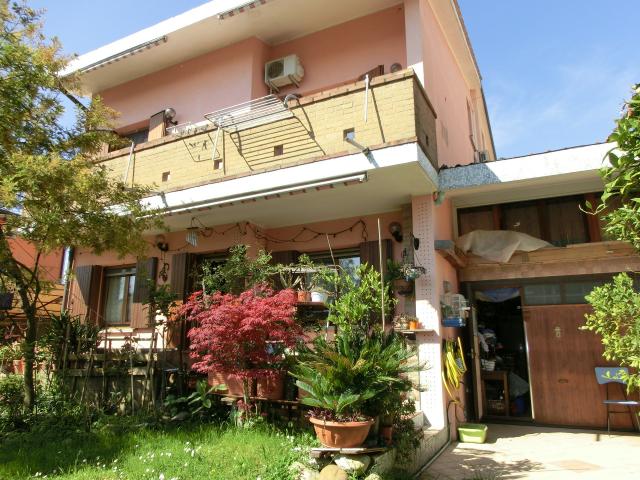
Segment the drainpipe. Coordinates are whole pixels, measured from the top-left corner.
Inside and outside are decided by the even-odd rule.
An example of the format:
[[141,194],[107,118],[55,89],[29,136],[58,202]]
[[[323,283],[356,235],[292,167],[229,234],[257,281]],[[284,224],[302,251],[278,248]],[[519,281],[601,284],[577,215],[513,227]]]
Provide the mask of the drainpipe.
[[70,286],[70,277],[71,267],[73,260],[74,255],[74,251],[73,247],[66,247],[64,251],[62,272],[61,281],[64,287],[63,289],[62,306],[62,313],[65,313],[67,310],[67,306],[69,298]]

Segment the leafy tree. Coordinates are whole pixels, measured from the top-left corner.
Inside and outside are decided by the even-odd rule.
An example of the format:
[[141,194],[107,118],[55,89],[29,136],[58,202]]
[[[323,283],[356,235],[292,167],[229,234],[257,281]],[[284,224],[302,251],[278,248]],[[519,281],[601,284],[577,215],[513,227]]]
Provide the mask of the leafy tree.
[[265,286],[255,286],[239,295],[216,293],[209,295],[199,292],[194,293],[181,308],[180,313],[196,325],[189,330],[191,356],[196,362],[191,366],[195,370],[203,373],[222,372],[234,375],[243,380],[245,403],[248,399],[249,379],[269,376],[275,373],[273,365],[281,360],[284,349],[294,347],[301,331],[295,320],[296,293],[291,290],[274,291]]
[[[627,103],[621,117],[616,123],[616,128],[608,139],[617,143],[617,147],[606,154],[611,166],[603,169],[601,173],[605,186],[601,204],[596,208],[596,213],[602,213],[605,221],[605,230],[613,238],[629,242],[640,252],[640,85],[636,85],[631,98]],[[604,348],[604,358],[618,362],[622,366],[638,369],[640,365],[640,295],[634,291],[632,279],[626,274],[620,274],[614,278],[613,283],[595,288],[587,298],[593,309],[593,313],[586,316],[586,324],[583,328],[601,335]],[[640,389],[640,376],[632,371],[626,380],[630,389]]]
[[605,187],[602,197],[602,203],[598,209],[602,212],[609,211],[604,217],[606,224],[605,229],[612,237],[632,243],[640,251],[640,84],[635,87],[631,98],[627,103],[622,115],[616,124],[616,128],[610,136],[608,141],[617,142],[617,148],[608,153],[608,157],[611,167],[605,168],[601,172]]
[[633,281],[625,272],[616,276],[612,282],[596,288],[586,297],[588,302],[593,306],[593,313],[586,315],[586,322],[585,329],[593,331],[601,336],[604,349],[603,355],[605,359],[615,361],[626,367],[633,369],[625,379],[628,389],[640,389],[640,375],[638,371],[640,367],[640,294],[634,290]]
[[[42,32],[41,15],[23,3],[0,0],[0,207],[11,212],[0,229],[0,275],[15,288],[27,320],[24,351],[25,363],[25,407],[33,408],[35,397],[33,363],[38,319],[36,307],[40,294],[47,289],[47,284],[41,280],[40,261],[44,254],[70,246],[90,249],[98,253],[109,249],[120,254],[141,253],[145,246],[141,234],[155,221],[152,212],[147,212],[140,201],[149,191],[112,179],[108,171],[93,162],[103,143],[115,139],[110,129],[114,114],[96,98],[86,107],[76,100],[76,123],[68,127],[60,120],[65,109],[61,98],[77,84],[77,78],[61,75],[69,59],[61,55],[59,41],[46,39]],[[19,262],[13,254],[9,240],[13,237],[21,238],[33,244],[35,259],[28,265]]]

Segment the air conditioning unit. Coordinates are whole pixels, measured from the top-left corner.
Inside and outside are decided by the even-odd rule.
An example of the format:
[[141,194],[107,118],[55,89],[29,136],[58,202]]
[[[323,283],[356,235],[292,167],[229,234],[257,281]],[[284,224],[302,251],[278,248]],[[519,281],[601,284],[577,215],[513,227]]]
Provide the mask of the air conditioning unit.
[[476,151],[475,154],[475,163],[484,163],[489,161],[490,160],[489,156],[489,152],[485,150],[481,150],[483,151]]
[[304,70],[297,55],[291,55],[265,63],[265,82],[268,86],[277,90],[278,88],[293,84],[298,86],[304,75]]

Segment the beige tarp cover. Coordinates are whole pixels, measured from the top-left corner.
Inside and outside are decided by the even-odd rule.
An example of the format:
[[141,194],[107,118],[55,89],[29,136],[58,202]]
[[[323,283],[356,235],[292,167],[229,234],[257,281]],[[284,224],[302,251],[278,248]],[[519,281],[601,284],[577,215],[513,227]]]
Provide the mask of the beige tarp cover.
[[552,246],[550,243],[523,233],[514,231],[499,231],[475,230],[458,238],[456,243],[458,247],[466,253],[470,253],[495,262],[505,263],[509,261],[515,251],[520,251],[528,252]]

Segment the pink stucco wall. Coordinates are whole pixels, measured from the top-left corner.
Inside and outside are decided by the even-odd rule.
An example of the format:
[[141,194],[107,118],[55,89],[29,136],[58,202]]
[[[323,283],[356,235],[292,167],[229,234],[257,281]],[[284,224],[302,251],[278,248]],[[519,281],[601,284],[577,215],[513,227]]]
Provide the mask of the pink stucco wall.
[[440,164],[451,165],[472,163],[474,150],[470,138],[470,133],[467,112],[467,101],[470,97],[470,90],[431,8],[428,2],[420,1],[420,10],[423,43],[422,45],[425,88],[437,112],[437,135],[438,159]]
[[[332,87],[339,84],[355,80],[366,72],[380,65],[384,65],[385,73],[389,73],[392,63],[399,63],[406,68],[406,54],[404,28],[404,14],[402,4],[370,15],[350,21],[274,47],[271,52],[272,59],[296,53],[300,58],[305,70],[305,76],[299,92],[304,94]],[[299,91],[294,88],[290,88],[285,91]]]
[[294,53],[299,56],[305,70],[305,76],[299,89],[292,87],[283,88],[282,93],[294,91],[303,94],[329,88],[338,84],[354,81],[365,72],[381,64],[389,71],[391,64],[398,62],[404,67],[406,62],[403,7],[401,5],[357,19],[275,46],[270,46],[256,38],[251,38],[106,90],[99,93],[107,105],[121,113],[117,124],[126,130],[140,126],[154,114],[168,107],[173,107],[177,113],[176,120],[181,123],[186,121],[199,122],[205,113],[269,94],[268,89],[264,83],[264,65],[266,61]]
[[214,110],[248,100],[254,93],[258,96],[264,95],[264,90],[259,91],[253,80],[253,73],[257,56],[263,55],[265,47],[262,41],[255,38],[249,39],[146,76],[128,82],[100,93],[106,104],[121,113],[117,123],[121,126],[133,125],[148,119],[154,114],[168,107],[172,107],[177,111],[176,121],[203,121],[203,115]]

